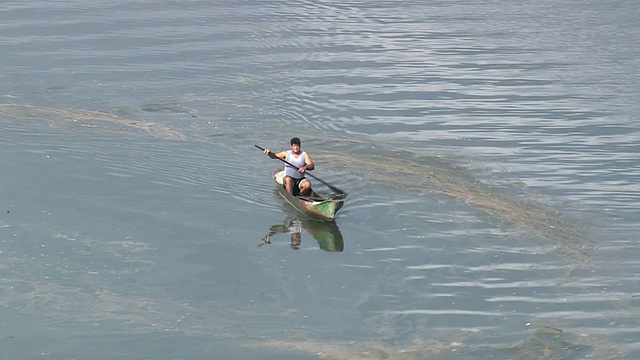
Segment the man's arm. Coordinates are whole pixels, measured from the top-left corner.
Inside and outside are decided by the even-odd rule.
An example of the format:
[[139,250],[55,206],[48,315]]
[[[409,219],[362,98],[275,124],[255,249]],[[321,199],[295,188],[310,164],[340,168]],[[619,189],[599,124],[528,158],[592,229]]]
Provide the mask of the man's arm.
[[311,158],[308,154],[309,153],[305,153],[305,165],[304,167],[306,171],[310,171],[315,169],[314,163],[313,162]]
[[275,158],[280,158],[278,159],[286,160],[287,156],[287,151],[282,151],[280,152],[276,154],[275,153]]
[[284,160],[285,160],[287,156],[287,152],[286,151],[278,152],[280,153],[275,153],[269,149],[265,149],[264,152],[266,155],[273,159],[277,159],[278,158]]

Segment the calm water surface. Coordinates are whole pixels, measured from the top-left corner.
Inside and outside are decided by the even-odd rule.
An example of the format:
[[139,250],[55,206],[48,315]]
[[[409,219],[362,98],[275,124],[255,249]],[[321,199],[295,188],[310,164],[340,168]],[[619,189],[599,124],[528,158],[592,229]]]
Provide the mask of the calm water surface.
[[[634,2],[532,1],[314,1],[65,1],[7,1],[0,6],[0,147],[4,165],[0,181],[0,346],[3,359],[207,359],[640,359],[639,229],[640,209],[640,104],[640,9]],[[315,175],[350,192],[335,224],[315,223],[289,210],[273,189],[270,173],[279,165],[252,147],[285,148],[291,135],[299,136],[317,164]],[[276,233],[270,245],[259,246],[264,236],[296,218],[304,228],[301,245],[293,249],[288,234]]]

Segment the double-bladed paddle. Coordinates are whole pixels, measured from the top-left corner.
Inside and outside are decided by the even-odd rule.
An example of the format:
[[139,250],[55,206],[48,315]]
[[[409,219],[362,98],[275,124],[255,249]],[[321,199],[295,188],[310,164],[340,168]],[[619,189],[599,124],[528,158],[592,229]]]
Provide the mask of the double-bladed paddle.
[[[347,193],[333,185],[332,185],[321,179],[315,176],[309,172],[305,172],[305,174],[309,174],[308,175],[321,183],[325,185],[338,195],[338,197],[343,199],[347,197]],[[276,157],[279,160],[297,169],[297,167],[289,162],[283,159]],[[263,151],[264,153],[265,149],[257,145],[253,145],[257,148]]]

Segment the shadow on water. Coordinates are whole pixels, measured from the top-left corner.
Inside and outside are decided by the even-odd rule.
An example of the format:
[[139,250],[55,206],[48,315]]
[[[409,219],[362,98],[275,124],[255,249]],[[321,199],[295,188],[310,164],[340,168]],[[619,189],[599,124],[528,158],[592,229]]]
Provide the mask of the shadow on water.
[[297,250],[301,243],[303,230],[314,238],[318,242],[320,249],[327,251],[338,252],[343,251],[344,247],[343,238],[338,226],[335,221],[322,221],[299,215],[295,217],[288,216],[281,224],[275,224],[271,226],[267,235],[263,238],[263,242],[259,245],[272,244],[272,236],[280,234],[289,234],[291,247]]

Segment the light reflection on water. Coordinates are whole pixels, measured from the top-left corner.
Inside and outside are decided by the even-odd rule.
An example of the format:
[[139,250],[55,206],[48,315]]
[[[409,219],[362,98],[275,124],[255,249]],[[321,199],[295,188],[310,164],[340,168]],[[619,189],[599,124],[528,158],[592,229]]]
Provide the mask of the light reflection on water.
[[[6,81],[0,86],[3,153],[7,162],[1,182],[6,192],[0,223],[2,316],[6,324],[0,344],[15,349],[17,357],[34,355],[23,339],[40,337],[37,352],[59,358],[82,351],[97,338],[118,344],[123,358],[152,353],[122,339],[128,335],[148,344],[173,343],[176,357],[195,358],[223,348],[220,339],[233,343],[227,358],[252,358],[251,345],[270,352],[265,357],[282,358],[281,349],[302,356],[359,359],[392,358],[510,358],[549,359],[638,357],[632,342],[638,330],[633,284],[638,269],[634,241],[637,228],[637,82],[637,49],[628,45],[638,32],[637,11],[577,3],[476,4],[466,1],[444,3],[280,2],[128,2],[78,4],[73,2],[12,4],[0,13]],[[296,252],[285,246],[255,246],[270,228],[289,216],[276,199],[269,176],[275,164],[251,147],[255,143],[285,148],[289,132],[298,133],[319,164],[316,175],[345,187],[350,196],[336,223],[345,246],[341,252],[322,251],[322,244],[305,237]],[[60,330],[73,340],[67,348],[53,345]],[[619,30],[615,39],[592,24]],[[592,229],[582,225],[601,218]]]

